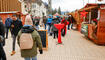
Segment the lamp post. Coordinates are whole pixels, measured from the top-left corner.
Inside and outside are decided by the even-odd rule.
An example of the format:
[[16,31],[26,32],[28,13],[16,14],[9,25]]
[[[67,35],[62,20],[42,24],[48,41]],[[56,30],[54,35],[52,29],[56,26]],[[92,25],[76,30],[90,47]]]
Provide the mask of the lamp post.
[[48,5],[49,13],[47,14],[52,14],[52,0],[48,0]]

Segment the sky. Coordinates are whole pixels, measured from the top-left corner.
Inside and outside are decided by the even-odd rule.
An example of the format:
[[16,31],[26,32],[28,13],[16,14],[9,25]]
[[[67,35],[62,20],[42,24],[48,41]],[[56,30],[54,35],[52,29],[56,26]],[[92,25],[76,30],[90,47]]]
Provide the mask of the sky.
[[[60,6],[62,11],[70,11],[70,12],[75,10],[78,9],[82,8],[82,7],[88,3],[88,2],[89,1],[89,3],[94,3],[97,1],[98,4],[99,3],[105,3],[105,0],[101,2],[98,2],[97,0],[56,0],[52,0],[52,8],[54,9],[59,7]],[[43,0],[41,1],[47,2],[49,0]],[[83,1],[84,1],[84,5],[83,2]]]

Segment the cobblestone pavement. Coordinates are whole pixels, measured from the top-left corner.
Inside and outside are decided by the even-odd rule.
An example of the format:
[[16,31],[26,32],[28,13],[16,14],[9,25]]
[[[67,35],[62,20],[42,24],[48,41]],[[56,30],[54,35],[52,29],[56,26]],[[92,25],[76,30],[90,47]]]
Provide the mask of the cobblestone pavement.
[[[56,45],[57,43],[57,39],[54,39],[50,36],[49,35],[48,42],[48,47],[49,45],[48,51],[44,51],[43,55],[38,54],[38,60],[105,60],[105,46],[99,46],[95,44],[91,41],[86,39],[84,36],[85,35],[83,35],[77,31],[70,30],[72,31],[68,31],[67,35],[64,37],[62,37],[62,40],[63,44],[61,45]],[[4,47],[6,52],[7,58],[9,60],[24,60],[20,55],[19,48],[17,44],[16,45],[16,54],[14,56],[10,56],[12,46],[12,42],[11,35],[9,35],[10,38],[6,40],[6,46]]]

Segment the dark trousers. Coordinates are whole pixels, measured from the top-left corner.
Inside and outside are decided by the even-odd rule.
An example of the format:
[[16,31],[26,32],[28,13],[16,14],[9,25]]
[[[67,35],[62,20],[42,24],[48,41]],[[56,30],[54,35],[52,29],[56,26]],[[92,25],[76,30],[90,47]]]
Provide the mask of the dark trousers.
[[2,45],[1,44],[0,42],[0,60],[6,60],[6,55]]
[[[10,33],[12,29],[11,28],[7,27],[6,27],[6,38],[8,38],[8,34],[9,30],[10,29]],[[12,37],[12,32],[11,35]]]
[[70,30],[70,23],[68,26],[68,30]]
[[65,29],[62,29],[62,36],[65,36],[65,31],[66,33]]
[[13,33],[12,38],[13,38],[13,42],[12,49],[13,47],[12,51],[15,51],[16,39],[16,37]]
[[73,24],[71,24],[71,29],[73,29]]
[[44,24],[45,28],[46,31],[46,24]]
[[9,27],[6,27],[6,38],[8,38]]
[[54,31],[54,40],[57,36],[58,39],[58,31]]

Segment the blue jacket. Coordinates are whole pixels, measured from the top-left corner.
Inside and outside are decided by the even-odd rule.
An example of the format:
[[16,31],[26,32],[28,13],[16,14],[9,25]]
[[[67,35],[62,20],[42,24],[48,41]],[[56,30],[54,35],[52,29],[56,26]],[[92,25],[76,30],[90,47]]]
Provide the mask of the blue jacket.
[[8,27],[10,27],[12,22],[12,19],[11,18],[7,18],[5,22],[5,26]]
[[52,23],[53,18],[52,20],[52,18],[48,18],[47,23]]

